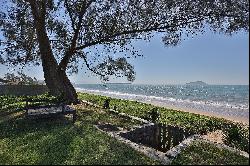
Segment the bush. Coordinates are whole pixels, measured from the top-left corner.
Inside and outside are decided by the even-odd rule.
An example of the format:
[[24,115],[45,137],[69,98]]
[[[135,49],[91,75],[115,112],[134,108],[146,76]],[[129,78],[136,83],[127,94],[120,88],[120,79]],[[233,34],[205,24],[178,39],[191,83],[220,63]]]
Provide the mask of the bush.
[[247,129],[239,125],[231,124],[228,125],[228,126],[223,129],[225,134],[224,139],[224,143],[228,145],[233,147],[238,148],[245,151],[249,153],[249,126],[248,129]]

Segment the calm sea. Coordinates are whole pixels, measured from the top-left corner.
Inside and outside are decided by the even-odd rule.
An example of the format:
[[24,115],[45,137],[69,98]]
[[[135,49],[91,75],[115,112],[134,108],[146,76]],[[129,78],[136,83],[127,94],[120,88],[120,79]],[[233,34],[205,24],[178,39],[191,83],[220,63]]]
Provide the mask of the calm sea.
[[180,85],[146,85],[124,84],[80,84],[75,86],[78,91],[84,91],[97,94],[118,98],[134,100],[148,102],[155,102],[160,103],[167,106],[167,105],[176,107],[194,109],[204,111],[214,112],[218,112],[222,114],[240,117],[249,117],[249,85],[210,85],[202,86]]

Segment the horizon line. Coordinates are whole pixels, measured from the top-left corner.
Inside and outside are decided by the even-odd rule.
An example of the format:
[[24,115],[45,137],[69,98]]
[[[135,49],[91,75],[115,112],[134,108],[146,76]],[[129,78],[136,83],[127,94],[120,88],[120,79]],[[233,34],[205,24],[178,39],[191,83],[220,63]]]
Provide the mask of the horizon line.
[[[138,85],[187,85],[187,83],[178,83],[180,84],[175,83],[177,84],[169,83],[156,84],[152,83],[72,83],[73,85],[88,84],[96,85],[101,84],[123,84]],[[209,85],[223,85],[227,86],[228,85],[235,86],[240,85],[245,86],[249,86],[249,84],[213,84],[205,83],[207,84],[203,86]],[[202,86],[204,85],[200,85]]]

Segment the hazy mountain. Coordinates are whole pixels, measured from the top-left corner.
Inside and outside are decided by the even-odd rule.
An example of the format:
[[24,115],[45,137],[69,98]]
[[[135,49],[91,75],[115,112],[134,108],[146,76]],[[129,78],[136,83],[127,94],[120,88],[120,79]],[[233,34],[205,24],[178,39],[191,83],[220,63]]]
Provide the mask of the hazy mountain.
[[208,84],[202,81],[194,81],[196,82],[190,82],[185,84],[188,85],[197,85],[201,86],[208,85]]

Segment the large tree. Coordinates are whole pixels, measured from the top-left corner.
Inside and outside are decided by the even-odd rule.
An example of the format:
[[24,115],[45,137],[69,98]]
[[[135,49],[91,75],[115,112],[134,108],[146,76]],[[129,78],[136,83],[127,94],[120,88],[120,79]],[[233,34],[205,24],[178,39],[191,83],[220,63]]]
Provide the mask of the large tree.
[[[38,65],[41,63],[43,68],[45,81],[52,94],[57,95],[62,95],[69,102],[77,102],[77,95],[75,90],[67,76],[67,72],[78,72],[79,65],[83,64],[94,73],[100,75],[101,79],[107,80],[109,75],[126,76],[129,81],[135,80],[135,73],[132,66],[125,59],[130,56],[141,56],[133,46],[132,42],[136,40],[145,40],[149,41],[152,36],[158,33],[162,33],[162,40],[165,44],[175,46],[183,39],[198,33],[202,33],[205,29],[211,29],[217,32],[231,34],[240,30],[249,31],[249,0],[9,0],[0,0],[2,5],[0,15],[0,28],[2,32],[0,62],[6,64],[10,64],[15,65],[20,64],[25,66],[31,64]],[[111,58],[113,54],[118,52],[121,56],[116,59]]]

